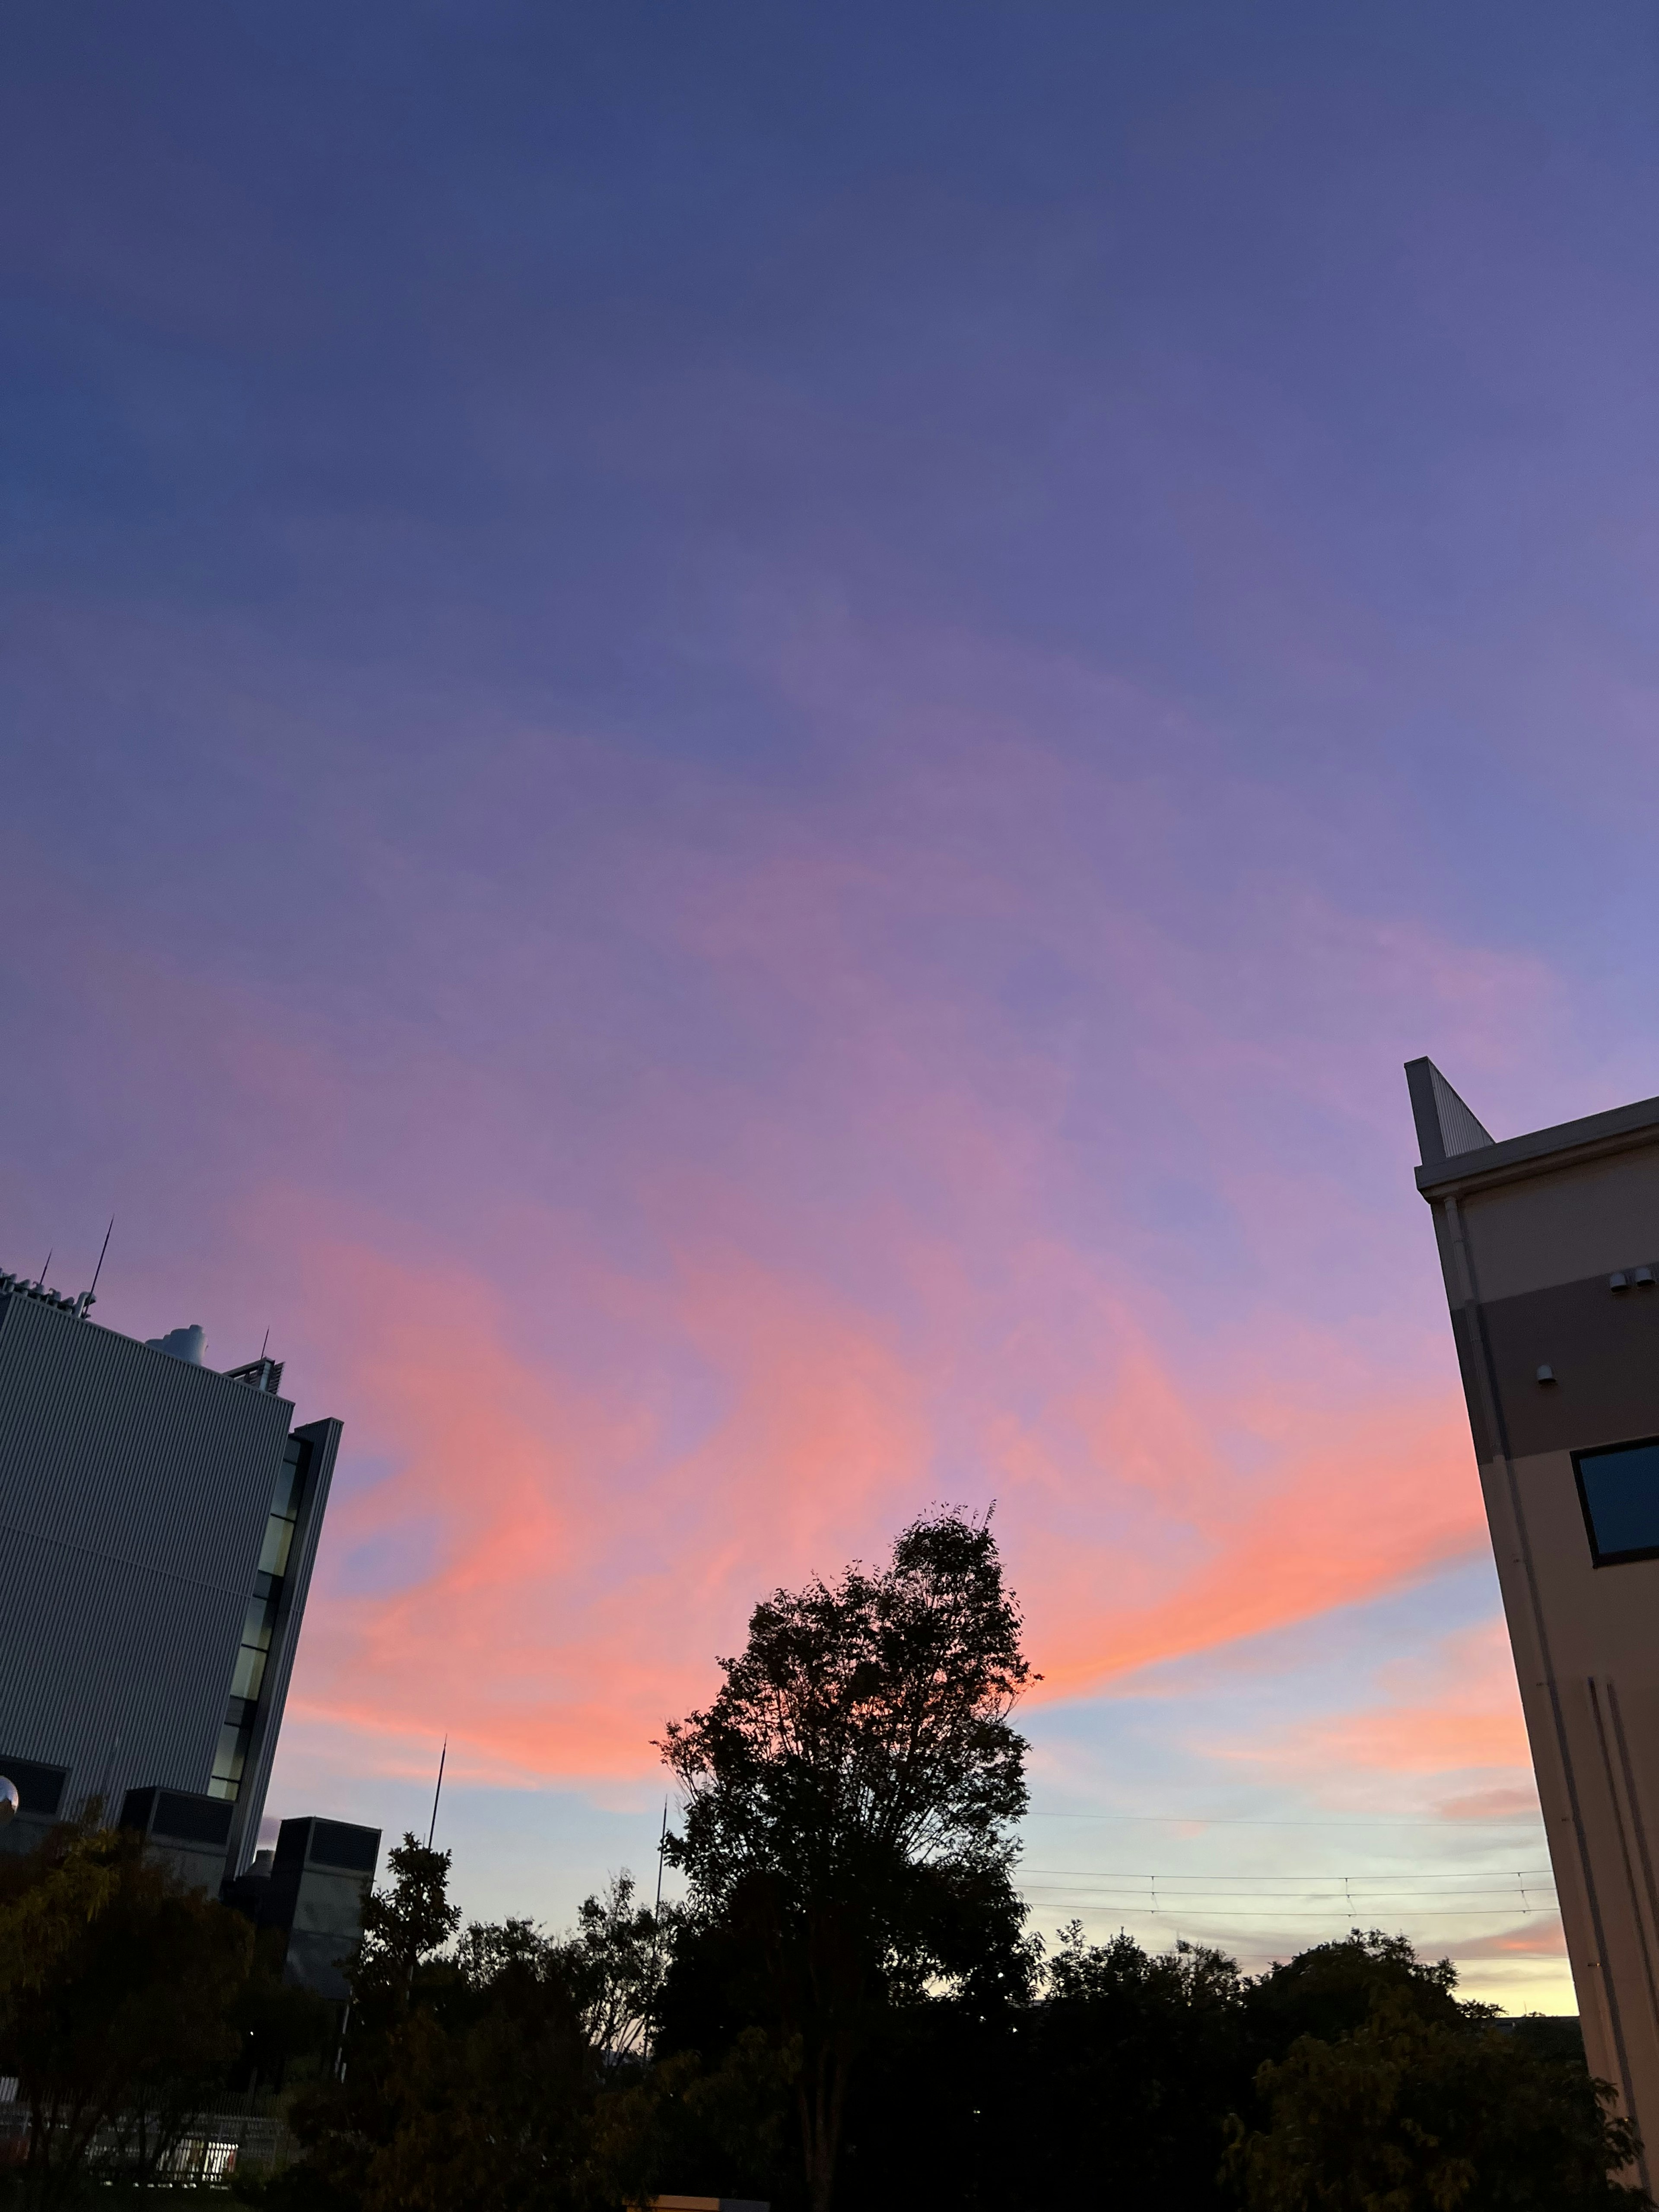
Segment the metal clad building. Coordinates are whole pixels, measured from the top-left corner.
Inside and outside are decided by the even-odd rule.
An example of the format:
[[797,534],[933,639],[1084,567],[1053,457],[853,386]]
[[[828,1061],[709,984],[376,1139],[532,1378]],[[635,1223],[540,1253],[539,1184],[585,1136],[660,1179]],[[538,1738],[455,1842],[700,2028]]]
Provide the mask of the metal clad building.
[[281,1370],[264,1361],[230,1376],[90,1323],[76,1307],[0,1276],[0,1772],[11,1762],[33,1769],[22,1820],[3,1835],[22,1845],[40,1820],[100,1794],[111,1818],[129,1790],[180,1790],[232,1802],[229,1864],[237,1869],[253,1848],[340,1431],[337,1421],[318,1422],[290,1433],[293,1405],[273,1393]]
[[1659,2172],[1659,1099],[1496,1142],[1429,1060],[1407,1068],[1419,1141],[1419,1189],[1432,1209],[1464,1389],[1590,2068],[1613,2086],[1648,2148],[1640,2178]]
[[349,1994],[339,1963],[352,1954],[360,1940],[363,1903],[372,1884],[379,1854],[379,1830],[315,1817],[283,1821],[274,1851],[260,1921],[285,1930],[284,1978],[337,2001]]

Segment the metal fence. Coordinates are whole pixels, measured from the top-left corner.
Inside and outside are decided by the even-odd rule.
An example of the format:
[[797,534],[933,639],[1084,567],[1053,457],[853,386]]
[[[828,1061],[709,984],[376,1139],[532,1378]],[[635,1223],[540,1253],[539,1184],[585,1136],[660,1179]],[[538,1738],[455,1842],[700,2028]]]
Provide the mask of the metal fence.
[[[270,2173],[292,2162],[299,2148],[281,2113],[216,2112],[192,2115],[175,2134],[161,2170],[177,2183],[208,2186],[226,2182],[235,2173]],[[135,2118],[124,2118],[99,2130],[87,2153],[89,2165],[116,2167],[131,2162],[137,2129]],[[0,2166],[17,2166],[27,2160],[31,2118],[26,2105],[0,2100]]]

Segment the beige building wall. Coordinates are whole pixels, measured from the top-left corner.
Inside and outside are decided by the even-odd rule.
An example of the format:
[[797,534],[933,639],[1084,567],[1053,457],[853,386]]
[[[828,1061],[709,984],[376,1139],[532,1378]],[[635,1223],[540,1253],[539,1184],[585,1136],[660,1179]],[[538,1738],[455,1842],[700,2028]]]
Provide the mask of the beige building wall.
[[[1503,1143],[1495,1143],[1426,1060],[1407,1068],[1424,1160],[1417,1182],[1434,1215],[1451,1316],[1590,2067],[1613,2085],[1654,2155],[1643,2160],[1643,2182],[1659,2169],[1659,1453],[1597,1459],[1596,1452],[1659,1440],[1659,1100]],[[1608,1559],[1607,1469],[1622,1498],[1620,1544],[1651,1522],[1653,1556]]]

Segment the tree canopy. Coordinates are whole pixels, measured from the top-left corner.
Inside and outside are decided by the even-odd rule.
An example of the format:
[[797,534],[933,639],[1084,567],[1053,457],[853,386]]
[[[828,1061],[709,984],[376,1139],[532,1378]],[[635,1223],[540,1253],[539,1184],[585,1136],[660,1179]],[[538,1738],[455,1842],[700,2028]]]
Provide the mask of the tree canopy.
[[1494,2024],[1489,2007],[1457,2004],[1449,1968],[1423,1969],[1401,1941],[1372,1935],[1312,1952],[1267,1978],[1266,2014],[1293,1977],[1333,2027],[1329,2008],[1345,1980],[1351,1993],[1363,1986],[1355,1968],[1378,1967],[1364,1992],[1364,2015],[1324,2036],[1306,2032],[1258,2069],[1253,2087],[1267,2124],[1252,2131],[1235,2119],[1225,2174],[1251,2212],[1583,2212],[1645,2204],[1645,2194],[1618,2176],[1634,2159],[1637,2145],[1627,2122],[1611,2114],[1611,2092]]
[[0,1856],[0,2071],[18,2074],[30,2121],[26,2165],[0,2170],[0,2198],[50,2209],[164,2189],[185,2119],[264,2081],[303,2148],[301,2160],[268,2180],[239,2174],[235,2191],[272,2212],[621,2212],[665,2192],[767,2199],[777,2212],[910,2212],[920,2203],[957,2212],[1637,2212],[1632,2130],[1586,2070],[1572,2022],[1509,2022],[1460,1999],[1452,1965],[1419,1959],[1403,1936],[1357,1929],[1248,1978],[1220,1951],[1188,1945],[1152,1954],[1123,1932],[1092,1943],[1076,1923],[1040,1941],[1027,1931],[1014,1879],[1024,1748],[1010,1716],[1030,1676],[988,1522],[939,1511],[902,1532],[886,1564],[767,1597],[708,1706],[667,1729],[663,1747],[684,1795],[669,1852],[688,1877],[687,1900],[657,1912],[620,1872],[561,1935],[520,1918],[465,1924],[450,1895],[451,1857],[405,1835],[365,1910],[347,2017],[288,1985],[245,1919],[167,1875],[136,1836],[70,1822],[32,1855]]
[[318,2027],[313,2015],[277,2021],[269,2013],[270,1975],[261,1972],[251,1923],[184,1883],[145,1852],[141,1837],[100,1824],[95,1803],[82,1819],[56,1827],[33,1853],[0,1856],[0,2073],[14,2076],[29,2122],[25,2157],[14,2185],[26,2203],[46,2207],[76,2202],[86,2186],[88,2154],[100,2142],[106,2178],[151,2182],[163,2171],[192,2112],[222,2089],[263,2027],[267,2046],[285,2048]]
[[661,1747],[684,1796],[681,1825],[665,1848],[689,1880],[692,1914],[706,1927],[736,1926],[763,1964],[776,2037],[794,2057],[794,2097],[811,2212],[830,2205],[851,2077],[873,2016],[898,1994],[1011,1966],[1019,1958],[1020,1907],[1010,1881],[1018,1848],[1010,1827],[1026,1806],[1023,1741],[1007,1717],[1030,1678],[1017,1603],[1006,1588],[991,1524],[948,1510],[917,1520],[899,1534],[884,1570],[850,1565],[837,1581],[775,1592],[754,1609],[744,1651],[720,1662],[725,1679],[711,1706],[669,1726]]

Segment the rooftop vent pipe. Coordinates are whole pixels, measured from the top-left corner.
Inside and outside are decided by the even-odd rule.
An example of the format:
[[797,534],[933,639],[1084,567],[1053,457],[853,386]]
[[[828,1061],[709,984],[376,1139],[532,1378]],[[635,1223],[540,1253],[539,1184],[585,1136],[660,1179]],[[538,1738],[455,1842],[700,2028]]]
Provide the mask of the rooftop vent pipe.
[[193,1364],[203,1364],[206,1339],[204,1327],[198,1323],[177,1328],[162,1337],[145,1340],[148,1347]]

